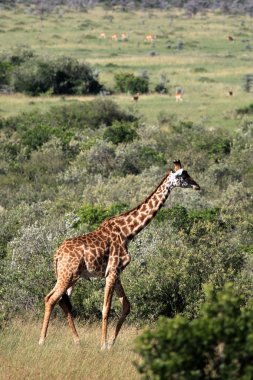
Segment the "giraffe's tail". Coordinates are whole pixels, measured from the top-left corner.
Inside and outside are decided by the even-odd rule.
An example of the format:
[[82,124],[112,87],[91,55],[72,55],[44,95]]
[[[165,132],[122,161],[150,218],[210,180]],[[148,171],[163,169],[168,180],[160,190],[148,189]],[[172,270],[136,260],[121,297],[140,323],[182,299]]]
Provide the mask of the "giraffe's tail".
[[[55,254],[54,258],[54,262],[53,263],[54,267],[54,271],[57,278],[57,266],[58,258]],[[48,293],[46,297],[45,298],[46,303],[55,291],[56,287],[56,286],[49,292],[51,293]]]
[[56,287],[55,287],[49,292],[51,293],[47,294],[47,296],[45,297],[45,301],[46,303],[55,291]]
[[54,266],[54,271],[57,279],[58,276],[57,267],[58,260],[58,257],[55,253],[54,258],[53,264]]

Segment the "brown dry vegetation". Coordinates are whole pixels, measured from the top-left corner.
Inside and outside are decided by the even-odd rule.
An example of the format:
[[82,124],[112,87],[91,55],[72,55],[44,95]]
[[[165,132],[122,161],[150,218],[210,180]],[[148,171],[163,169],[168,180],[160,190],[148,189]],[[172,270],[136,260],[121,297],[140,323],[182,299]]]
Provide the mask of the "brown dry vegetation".
[[138,334],[138,330],[131,327],[125,327],[122,332],[115,347],[110,351],[104,352],[100,351],[100,326],[95,324],[82,326],[79,322],[78,329],[81,339],[81,345],[77,346],[73,343],[71,335],[68,328],[63,322],[53,321],[50,325],[47,343],[42,347],[38,345],[38,336],[40,328],[40,323],[29,320],[23,321],[19,320],[15,320],[8,325],[1,334],[0,345],[0,366],[1,370],[0,375],[0,380],[18,380],[39,379],[48,380],[67,379],[76,380],[80,379],[101,380],[140,379],[132,362],[137,359],[137,355],[133,351],[134,341]]

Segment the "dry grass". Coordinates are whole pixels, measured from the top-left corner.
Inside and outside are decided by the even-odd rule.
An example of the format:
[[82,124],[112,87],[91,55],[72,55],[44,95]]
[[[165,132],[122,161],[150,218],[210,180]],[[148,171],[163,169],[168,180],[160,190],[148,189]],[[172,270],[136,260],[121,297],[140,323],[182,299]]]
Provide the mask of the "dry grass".
[[81,338],[81,345],[77,346],[73,343],[70,331],[64,323],[57,321],[51,322],[46,343],[42,347],[38,345],[38,339],[41,326],[41,323],[32,321],[23,321],[17,320],[6,327],[1,334],[0,345],[0,380],[22,380],[34,379],[49,380],[65,379],[72,380],[83,379],[98,380],[129,379],[134,380],[140,378],[132,362],[137,360],[137,354],[133,353],[134,341],[138,334],[136,329],[129,327],[124,327],[115,346],[112,350],[104,352],[100,351],[100,326],[94,325],[78,326],[78,330]]

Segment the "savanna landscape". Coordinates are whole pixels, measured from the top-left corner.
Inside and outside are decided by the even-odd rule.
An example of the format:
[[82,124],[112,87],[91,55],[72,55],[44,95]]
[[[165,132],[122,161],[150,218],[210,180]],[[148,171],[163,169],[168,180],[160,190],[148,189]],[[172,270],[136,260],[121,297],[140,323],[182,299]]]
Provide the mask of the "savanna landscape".
[[[97,380],[118,379],[253,379],[252,230],[253,142],[253,9],[250,1],[103,1],[6,1],[0,3],[0,246],[0,379],[92,379]],[[101,325],[105,279],[79,280],[71,296],[75,322],[81,341],[80,347],[75,345],[61,309],[57,305],[53,311],[46,341],[42,347],[38,345],[44,312],[44,297],[55,285],[53,253],[65,239],[94,231],[104,220],[134,208],[153,192],[175,160],[179,158],[185,168],[201,187],[201,191],[177,188],[173,189],[167,201],[148,226],[135,237],[128,247],[132,260],[121,275],[121,280],[132,308],[112,350],[100,351]],[[110,312],[109,333],[115,328],[121,308],[116,296]]]

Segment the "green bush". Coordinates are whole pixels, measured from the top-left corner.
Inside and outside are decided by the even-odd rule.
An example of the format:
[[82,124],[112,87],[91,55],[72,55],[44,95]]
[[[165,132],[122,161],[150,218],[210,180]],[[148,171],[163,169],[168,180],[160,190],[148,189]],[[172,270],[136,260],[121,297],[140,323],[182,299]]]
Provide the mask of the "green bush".
[[0,61],[0,86],[5,85],[9,85],[10,83],[11,74],[12,70],[12,65],[8,62],[4,61]]
[[252,115],[253,113],[253,103],[245,107],[237,109],[236,112],[239,115]]
[[2,54],[3,57],[14,66],[18,66],[23,63],[27,61],[28,61],[36,56],[35,52],[30,48],[26,45],[20,45],[15,47],[10,51],[3,53]]
[[223,291],[217,292],[212,289],[206,301],[202,306],[199,318],[191,321],[183,317],[178,316],[171,320],[163,318],[158,323],[154,330],[147,329],[138,340],[137,350],[141,357],[141,362],[138,366],[139,372],[143,374],[143,379],[190,379],[226,379],[235,380],[240,379],[251,380],[253,372],[253,307],[252,303],[247,307],[243,306],[244,298],[234,288],[234,284],[227,284]]
[[31,59],[20,64],[14,71],[13,75],[14,89],[19,92],[24,92],[30,95],[37,95],[41,93],[49,92],[55,95],[66,94],[95,94],[99,93],[103,86],[99,83],[97,76],[88,64],[80,63],[75,59],[67,57],[62,57],[55,59],[43,59],[39,58]]
[[149,82],[148,78],[144,77],[137,77],[133,75],[135,74],[129,73],[117,73],[119,74],[115,74],[115,87],[118,92],[122,92],[125,93],[130,92],[131,94],[140,93],[148,93],[149,89]]
[[126,143],[133,141],[138,135],[136,131],[137,126],[136,124],[117,121],[115,121],[111,126],[107,127],[103,135],[103,138],[108,141],[111,141],[113,144]]
[[81,224],[87,225],[90,229],[94,229],[96,228],[106,219],[116,215],[126,210],[127,205],[118,203],[119,204],[112,204],[111,206],[107,207],[102,206],[98,205],[94,205],[88,204],[84,205],[78,210],[77,214],[79,218],[79,219],[75,225],[76,227],[80,225]]
[[188,210],[184,207],[180,205],[175,205],[170,208],[164,208],[160,210],[155,220],[155,221],[159,223],[163,223],[169,219],[176,231],[182,231],[185,233],[190,234],[191,229],[195,223],[202,222],[218,222],[219,226],[222,226],[222,222],[220,218],[220,212],[219,208],[208,209],[198,210]]
[[50,127],[45,125],[35,125],[32,129],[28,129],[21,134],[21,143],[27,147],[29,152],[36,149],[41,146],[46,142],[49,140],[52,135],[52,131]]
[[13,80],[14,90],[18,92],[23,92],[29,95],[35,96],[47,92],[51,88],[53,81],[54,75],[47,62],[37,61],[35,58],[30,60],[26,61],[15,68],[13,72]]
[[[25,148],[27,154],[29,155],[31,151],[37,148],[54,136],[60,139],[66,151],[72,138],[84,130],[97,129],[102,126],[110,126],[116,121],[122,124],[125,134],[125,138],[129,140],[135,134],[133,122],[136,118],[131,114],[121,110],[117,104],[110,100],[97,99],[93,101],[84,103],[75,103],[64,106],[53,107],[47,112],[43,113],[37,110],[7,119],[2,122],[2,128],[10,134],[16,134],[19,138],[21,143]],[[7,142],[5,149],[9,152],[9,156],[14,158],[18,151],[13,143]],[[128,127],[129,125],[129,132],[127,136]],[[88,131],[85,136],[89,136]]]

